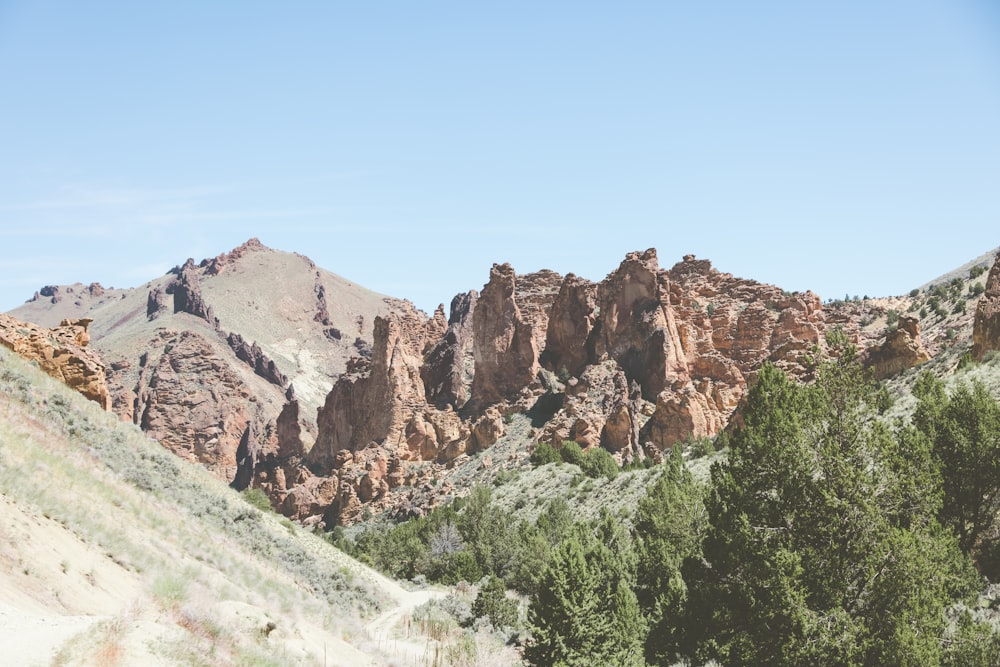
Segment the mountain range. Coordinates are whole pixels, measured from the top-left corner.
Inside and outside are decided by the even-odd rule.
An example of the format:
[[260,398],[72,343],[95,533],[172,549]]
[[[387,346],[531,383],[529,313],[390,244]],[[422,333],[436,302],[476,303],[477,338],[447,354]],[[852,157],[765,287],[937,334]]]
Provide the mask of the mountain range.
[[44,287],[10,316],[58,332],[63,322],[105,369],[106,406],[180,457],[200,464],[235,489],[261,488],[280,512],[305,524],[348,525],[380,511],[395,517],[419,515],[464,493],[472,483],[523,465],[538,442],[605,448],[621,465],[646,458],[656,461],[678,443],[716,436],[738,417],[741,401],[765,361],[776,364],[796,379],[807,380],[829,351],[828,338],[837,331],[860,348],[876,376],[892,380],[920,363],[958,364],[955,351],[970,348],[975,328],[977,356],[996,346],[997,270],[986,276],[996,251],[990,251],[957,270],[903,296],[822,302],[813,292],[795,293],[719,271],[708,261],[688,255],[664,270],[654,249],[631,253],[599,283],[546,270],[519,275],[507,264],[494,265],[483,288],[460,294],[429,316],[402,299],[379,295],[317,266],[305,256],[269,249],[254,238],[231,251],[196,263],[192,258],[138,288],[106,289],[96,283]]

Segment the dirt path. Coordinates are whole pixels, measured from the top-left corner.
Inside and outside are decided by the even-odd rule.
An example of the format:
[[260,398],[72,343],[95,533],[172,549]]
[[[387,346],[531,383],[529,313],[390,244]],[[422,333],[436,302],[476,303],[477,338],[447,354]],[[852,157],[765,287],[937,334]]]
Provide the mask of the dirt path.
[[[367,662],[351,662],[345,655],[340,658],[350,665],[390,664],[396,667],[421,667],[432,664],[435,642],[417,634],[408,624],[415,609],[433,599],[440,599],[447,595],[446,591],[430,589],[409,591],[398,582],[351,558],[339,550],[326,544],[310,541],[307,546],[322,550],[322,557],[333,560],[340,567],[349,572],[355,583],[364,583],[388,598],[390,603],[382,613],[364,626],[367,641],[358,646],[365,652],[375,653]],[[385,661],[380,661],[375,655],[382,657]]]
[[430,664],[433,657],[436,642],[424,636],[417,636],[410,630],[410,618],[415,608],[433,599],[445,597],[445,592],[432,590],[403,591],[401,596],[396,599],[398,606],[388,610],[365,626],[369,639],[374,642],[380,651],[394,659],[397,665],[400,658],[406,661],[402,664],[418,667]]

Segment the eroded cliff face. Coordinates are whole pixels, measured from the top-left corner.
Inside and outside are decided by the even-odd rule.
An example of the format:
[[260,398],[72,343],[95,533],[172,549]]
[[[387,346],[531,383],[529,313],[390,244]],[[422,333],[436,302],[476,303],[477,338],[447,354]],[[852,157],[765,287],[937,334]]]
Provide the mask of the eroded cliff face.
[[269,438],[267,421],[249,386],[232,370],[228,363],[204,337],[192,331],[172,332],[163,330],[158,346],[149,350],[141,357],[139,379],[135,393],[134,421],[151,437],[180,457],[202,465],[226,482],[235,481],[237,470],[237,453],[241,446],[248,451],[257,450],[261,440]]
[[644,456],[660,457],[663,451],[692,436],[711,436],[727,426],[753,377],[766,360],[778,364],[795,377],[808,379],[825,347],[825,320],[819,298],[810,293],[788,294],[777,288],[716,271],[709,262],[689,256],[669,270],[660,269],[655,249],[628,254],[619,267],[599,283],[546,271],[518,276],[508,264],[494,265],[482,292],[456,296],[445,328],[441,309],[432,319],[414,310],[377,319],[370,360],[358,357],[335,385],[319,412],[317,442],[304,458],[307,470],[283,474],[283,485],[262,471],[258,483],[276,489],[285,512],[302,519],[321,509],[324,521],[355,521],[364,506],[401,511],[393,488],[425,484],[430,475],[496,443],[506,433],[506,414],[526,412],[535,424],[530,439],[560,444],[573,439],[585,448],[604,447],[623,462]]
[[88,330],[91,319],[64,319],[59,326],[51,329],[24,322],[8,315],[0,314],[0,343],[25,359],[36,362],[41,370],[99,404],[104,410],[110,410],[112,403],[105,377],[105,366],[100,357],[87,347],[90,341]]
[[[819,299],[811,293],[785,294],[780,289],[716,271],[709,262],[689,255],[667,272],[659,268],[655,250],[629,254],[619,267],[597,286],[597,307],[589,300],[594,288],[572,277],[565,282],[550,319],[549,341],[556,345],[544,355],[557,367],[561,358],[584,370],[566,383],[565,406],[544,429],[542,439],[558,444],[563,439],[575,439],[585,446],[598,444],[627,460],[644,454],[657,457],[662,451],[690,437],[711,436],[727,426],[748,385],[765,360],[780,365],[796,378],[807,378],[817,355],[823,346],[824,316]],[[577,319],[562,315],[576,311]]]
[[998,255],[993,265],[987,280],[986,289],[977,305],[974,323],[973,338],[973,356],[980,361],[988,351],[1000,349],[1000,255]]
[[336,384],[318,414],[318,436],[306,462],[315,470],[328,470],[332,468],[337,454],[340,450],[358,451],[373,441],[394,452],[414,459],[433,458],[433,445],[412,432],[415,416],[432,408],[428,407],[421,370],[425,348],[439,331],[434,319],[428,320],[412,307],[409,312],[376,318],[371,360],[356,359]]
[[474,372],[470,399],[476,407],[483,408],[505,399],[512,399],[525,387],[533,382],[538,370],[539,350],[531,320],[523,314],[515,296],[516,273],[509,264],[493,265],[489,282],[482,291],[473,316],[473,342]]
[[878,379],[886,378],[930,360],[930,355],[924,346],[921,338],[919,320],[915,317],[901,316],[896,329],[887,333],[883,343],[868,350],[864,360],[865,366],[871,369],[874,377]]

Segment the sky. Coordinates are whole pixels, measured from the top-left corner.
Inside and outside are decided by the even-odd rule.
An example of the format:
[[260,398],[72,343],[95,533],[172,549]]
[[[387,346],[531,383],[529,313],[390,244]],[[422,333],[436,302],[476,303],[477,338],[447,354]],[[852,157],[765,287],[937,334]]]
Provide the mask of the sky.
[[1000,3],[984,0],[710,2],[390,2],[65,2],[0,0],[0,311],[15,308],[43,285],[81,282],[120,287],[138,286],[186,260],[215,256],[255,236],[271,247],[307,255],[321,266],[376,291],[408,299],[426,311],[468,289],[481,289],[494,262],[510,262],[519,273],[547,268],[600,281],[632,250],[655,247],[665,269],[692,252],[725,272],[827,297],[902,294],[1000,244]]

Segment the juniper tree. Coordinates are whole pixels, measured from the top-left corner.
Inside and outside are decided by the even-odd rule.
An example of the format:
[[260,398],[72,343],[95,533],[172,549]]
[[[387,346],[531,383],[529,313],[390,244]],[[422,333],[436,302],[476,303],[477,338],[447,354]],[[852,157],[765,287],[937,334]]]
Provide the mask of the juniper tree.
[[822,367],[815,386],[796,385],[774,366],[764,366],[750,392],[743,414],[744,427],[733,433],[728,460],[713,465],[711,492],[707,500],[708,524],[702,559],[690,559],[682,570],[689,589],[684,647],[696,663],[714,658],[725,664],[768,665],[822,664],[827,665],[933,665],[942,662],[947,608],[955,598],[969,594],[979,582],[954,538],[936,521],[937,503],[933,490],[907,481],[923,477],[928,451],[912,452],[902,445],[920,445],[919,439],[900,437],[874,416],[878,393],[864,375],[852,349],[846,347],[838,361]]

